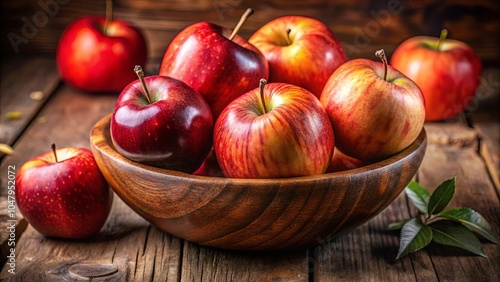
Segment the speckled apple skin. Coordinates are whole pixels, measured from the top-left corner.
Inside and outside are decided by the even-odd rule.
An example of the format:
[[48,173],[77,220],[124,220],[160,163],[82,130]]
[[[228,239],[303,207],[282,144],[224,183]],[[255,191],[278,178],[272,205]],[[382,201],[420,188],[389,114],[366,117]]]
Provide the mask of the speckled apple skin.
[[15,190],[17,205],[24,218],[40,233],[48,237],[75,239],[89,237],[99,232],[109,215],[113,199],[113,193],[100,171],[90,150],[83,148],[65,148],[57,150],[58,160],[56,163],[52,152],[45,153],[26,162],[17,173]]

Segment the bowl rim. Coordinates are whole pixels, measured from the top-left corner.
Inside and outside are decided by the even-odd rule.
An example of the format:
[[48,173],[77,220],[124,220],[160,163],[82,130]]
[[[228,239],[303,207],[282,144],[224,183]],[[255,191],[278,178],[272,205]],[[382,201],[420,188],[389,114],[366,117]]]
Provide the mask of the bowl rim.
[[91,147],[96,149],[102,154],[116,161],[132,166],[149,171],[156,174],[167,175],[170,177],[174,177],[180,180],[203,182],[209,181],[214,184],[214,182],[230,183],[234,185],[262,184],[277,183],[283,184],[290,183],[318,181],[335,178],[350,177],[355,174],[360,174],[372,172],[393,165],[406,159],[417,153],[421,149],[426,150],[427,138],[425,127],[424,126],[415,141],[410,145],[398,153],[385,159],[360,167],[343,171],[332,172],[315,175],[291,177],[285,178],[264,178],[260,179],[256,178],[233,178],[209,176],[198,175],[172,170],[147,165],[130,160],[120,154],[114,147],[109,136],[109,127],[112,114],[111,112],[100,119],[93,127],[91,131],[90,138]]

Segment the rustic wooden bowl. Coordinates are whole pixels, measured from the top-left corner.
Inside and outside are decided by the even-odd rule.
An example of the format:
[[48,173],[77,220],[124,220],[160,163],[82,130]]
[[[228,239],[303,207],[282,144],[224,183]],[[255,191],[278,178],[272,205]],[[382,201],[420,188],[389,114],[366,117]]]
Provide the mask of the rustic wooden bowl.
[[412,145],[400,153],[388,159],[357,169],[314,176],[279,179],[235,179],[199,176],[143,165],[129,160],[121,156],[112,145],[109,130],[110,114],[97,123],[91,133],[91,147],[98,165],[112,188],[131,208],[159,229],[183,239],[203,245],[225,249],[246,250],[266,250],[287,249],[314,245],[325,240],[347,233],[375,216],[387,206],[399,195],[415,174],[421,163],[426,149],[426,134],[424,130]]

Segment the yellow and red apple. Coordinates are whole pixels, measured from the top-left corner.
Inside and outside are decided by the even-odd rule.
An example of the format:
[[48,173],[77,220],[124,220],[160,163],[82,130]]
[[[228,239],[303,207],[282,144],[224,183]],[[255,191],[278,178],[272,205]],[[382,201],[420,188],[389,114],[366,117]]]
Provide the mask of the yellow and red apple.
[[462,113],[471,102],[479,85],[482,68],[481,61],[470,46],[463,42],[446,38],[447,33],[444,29],[440,38],[425,36],[412,37],[401,43],[395,50],[391,58],[391,65],[413,80],[421,89],[425,98],[426,108],[426,121],[439,121],[452,118]]
[[226,177],[239,178],[275,178],[322,174],[329,166],[335,143],[332,127],[327,114],[317,98],[307,90],[297,86],[285,83],[270,83],[266,85],[262,79],[260,87],[244,94],[229,104],[220,115],[215,125],[214,134],[214,148],[217,159],[222,171]]
[[376,55],[381,57],[383,63],[362,58],[351,60],[340,66],[329,79],[324,89],[320,100],[329,115],[334,130],[336,145],[341,152],[362,161],[377,161],[398,153],[413,143],[420,133],[423,127],[425,116],[424,98],[418,86],[411,80],[395,69],[388,65],[383,50],[379,50]]
[[267,23],[260,28],[250,37],[249,42],[256,46],[264,55],[269,63],[270,72],[269,79],[270,82],[281,82],[293,84],[306,89],[311,92],[319,98],[325,84],[332,73],[342,64],[347,60],[343,47],[334,34],[324,23],[316,19],[302,16],[284,16],[275,19]]

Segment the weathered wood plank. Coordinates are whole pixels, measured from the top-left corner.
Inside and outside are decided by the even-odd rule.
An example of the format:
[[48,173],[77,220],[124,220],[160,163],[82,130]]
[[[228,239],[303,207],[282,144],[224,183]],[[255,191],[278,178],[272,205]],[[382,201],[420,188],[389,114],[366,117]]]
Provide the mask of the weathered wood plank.
[[[0,108],[0,143],[4,143],[12,145],[32,120],[44,104],[51,96],[59,84],[60,80],[55,63],[53,59],[37,57],[35,58],[20,58],[17,57],[5,59],[1,65]],[[14,119],[9,118],[9,114],[14,112],[19,116]],[[0,161],[3,156],[0,152]]]
[[[60,81],[54,61],[47,58],[33,58],[29,57],[25,58],[15,57],[17,58],[7,58],[2,61],[1,68],[0,105],[0,143],[4,143],[12,146],[17,139],[31,122],[43,122],[44,119],[34,120],[37,114],[56,89]],[[9,162],[2,166],[0,178],[1,187],[0,194],[2,197],[0,201],[0,227],[2,231],[0,234],[0,245],[2,249],[1,253],[6,254],[10,248],[9,247],[6,240],[10,234],[9,232],[2,232],[12,223],[7,221],[8,217],[8,202],[5,195],[8,193],[8,171],[15,172],[16,169],[8,169],[8,165],[13,165],[18,169],[19,167],[14,164]],[[20,235],[26,227],[26,223],[20,221],[21,217],[17,214],[18,225],[16,228],[16,237]],[[5,263],[7,257],[3,256],[0,259],[0,266]],[[9,118],[12,112],[17,114],[16,119]],[[4,158],[4,154],[0,152],[0,161]],[[18,153],[14,151],[14,156]]]
[[184,246],[184,250],[182,266],[182,275],[181,279],[184,281],[308,281],[309,274],[308,267],[308,260],[306,250],[299,250],[275,252],[241,252],[220,250],[212,248],[203,247],[192,243],[186,242]]
[[[409,217],[407,200],[403,192],[396,200],[377,216],[351,233],[343,237],[330,239],[326,238],[318,238],[320,245],[311,250],[309,260],[314,266],[314,281],[414,281],[418,280],[427,281],[437,281],[432,265],[431,258],[425,253],[416,254],[417,266],[415,262],[407,258],[397,261],[395,259],[399,244],[399,231],[388,231],[389,224]],[[419,267],[421,271],[417,277],[414,267]]]
[[[495,16],[500,12],[500,5],[495,0],[483,0],[472,3],[464,0],[426,1],[361,0],[346,2],[327,0],[303,1],[283,1],[279,0],[265,1],[219,0],[175,1],[139,1],[125,0],[115,2],[115,17],[127,20],[143,29],[148,40],[151,57],[161,58],[170,40],[185,26],[198,21],[209,21],[232,27],[247,7],[253,7],[256,12],[242,28],[241,35],[247,37],[266,22],[283,15],[303,15],[317,18],[325,22],[340,39],[350,57],[373,57],[373,51],[385,47],[387,55],[391,54],[395,46],[410,36],[423,35],[437,36],[443,27],[450,29],[450,37],[467,42],[476,50],[481,58],[486,61],[500,61],[500,56],[497,51],[500,47],[498,32],[500,25]],[[57,9],[36,21],[32,17],[38,12],[45,12],[37,1],[2,1],[2,14],[0,21],[4,28],[2,34],[2,51],[14,53],[54,53],[62,31],[72,21],[79,17],[90,14],[104,15],[104,1],[94,0],[90,1],[70,1],[65,4],[59,4]],[[33,25],[33,30],[27,28],[23,31],[27,21]],[[13,34],[22,38],[20,43],[12,39]]]
[[[152,227],[144,220],[137,215],[116,196],[110,217],[98,236],[87,240],[58,240],[45,238],[29,226],[20,238],[16,238],[16,276],[7,273],[8,265],[3,268],[1,279],[6,278],[18,282],[22,276],[23,281],[63,281],[75,276],[67,270],[73,266],[78,267],[80,263],[113,264],[118,271],[105,279],[120,280],[150,281],[154,279],[161,281],[178,281],[180,273],[181,241]],[[89,135],[91,127],[103,116],[112,111],[116,99],[116,95],[107,95],[95,96],[77,91],[64,85],[44,108],[39,116],[46,116],[46,123],[33,123],[15,145],[16,153],[6,158],[2,166],[2,172],[6,165],[14,165],[18,168],[27,160],[48,150],[51,143],[55,142],[60,147],[89,147]],[[2,194],[7,190],[2,187]]]
[[[484,248],[490,260],[470,255],[466,253],[432,244],[426,249],[395,261],[399,243],[399,233],[386,231],[389,223],[409,218],[416,215],[416,209],[410,205],[406,196],[403,194],[379,215],[347,236],[329,241],[323,238],[324,243],[314,249],[311,259],[314,265],[314,281],[469,281],[478,279],[478,281],[491,281],[499,270],[500,247],[492,244],[485,244]],[[471,207],[485,216],[498,234],[500,208],[499,203],[484,163],[477,152],[478,140],[478,131],[466,126],[464,119],[459,118],[445,123],[427,123],[428,145],[426,155],[417,176],[419,182],[432,191],[440,182],[457,175],[457,190],[452,206],[460,206]],[[460,270],[449,265],[461,266]]]
[[[475,132],[477,137],[477,131],[469,128],[464,124],[452,124],[434,123],[425,125],[429,135],[442,135],[435,140],[463,140],[463,142],[453,142],[454,146],[447,142],[443,143],[439,142],[429,143],[427,152],[418,175],[418,181],[425,187],[432,191],[443,181],[452,177],[457,177],[457,186],[454,198],[449,207],[469,207],[482,214],[490,223],[494,231],[498,234],[500,223],[500,204],[487,170],[486,166],[478,152],[478,142],[469,143],[471,132]],[[431,257],[433,267],[439,281],[493,281],[500,270],[500,246],[489,243],[484,243],[483,247],[490,260],[483,258],[452,248],[432,244],[426,249]]]
[[104,265],[110,264],[117,268],[117,272],[110,275],[93,279],[92,281],[179,281],[180,271],[180,264],[181,240],[152,227],[143,219],[136,214],[116,196],[110,218],[97,237],[79,241],[48,239],[42,236],[29,226],[16,245],[16,274],[7,273],[8,265],[3,268],[0,279],[7,281],[67,281],[75,276],[69,269],[83,264]]
[[500,70],[496,68],[489,68],[484,70],[478,91],[477,90],[475,98],[471,104],[471,109],[470,114],[472,118],[472,126],[478,130],[480,139],[480,153],[486,163],[490,176],[500,196],[500,111]]

